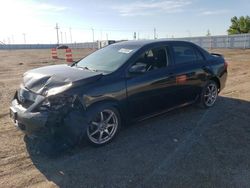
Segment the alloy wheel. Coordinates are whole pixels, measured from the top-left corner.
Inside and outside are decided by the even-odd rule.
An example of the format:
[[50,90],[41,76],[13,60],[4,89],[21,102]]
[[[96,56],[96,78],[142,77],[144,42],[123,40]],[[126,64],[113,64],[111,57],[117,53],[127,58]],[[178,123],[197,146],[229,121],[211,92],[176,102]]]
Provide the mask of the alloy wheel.
[[111,140],[114,136],[117,130],[119,121],[118,122],[118,118],[115,112],[109,109],[104,109],[96,115],[92,121],[91,121],[89,126],[87,130],[87,135],[88,137],[93,143],[98,144],[103,144]]
[[204,97],[204,101],[206,105],[206,106],[210,107],[213,106],[213,105],[215,102],[217,98],[218,94],[218,89],[216,84],[215,83],[212,83],[208,84],[205,90]]

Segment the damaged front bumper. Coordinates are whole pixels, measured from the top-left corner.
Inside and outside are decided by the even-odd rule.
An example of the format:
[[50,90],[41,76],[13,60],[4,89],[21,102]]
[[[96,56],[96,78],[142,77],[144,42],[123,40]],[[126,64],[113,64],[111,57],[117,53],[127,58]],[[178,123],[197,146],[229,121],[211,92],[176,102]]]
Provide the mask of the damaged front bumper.
[[45,128],[49,114],[45,111],[39,111],[35,110],[39,104],[41,104],[45,99],[45,97],[41,95],[36,94],[32,92],[27,89],[22,85],[21,84],[20,89],[17,90],[11,103],[10,110],[10,116],[14,122],[15,125],[27,134],[31,134],[40,130],[44,128]]
[[43,112],[32,112],[24,107],[20,104],[19,104],[17,99],[14,99],[12,102],[10,109],[10,116],[13,120],[16,127],[17,127],[23,131],[27,134],[32,134],[42,130],[42,129],[46,128],[46,124],[49,116],[49,113],[45,111]]
[[[62,95],[54,96],[54,98],[50,98],[40,95],[33,93],[25,88],[21,88],[21,89],[17,91],[11,103],[10,110],[10,116],[14,122],[14,124],[26,134],[29,135],[35,135],[37,136],[45,134],[59,134],[72,140],[76,141],[76,139],[86,131],[86,119],[87,119],[84,115],[84,109],[82,108],[78,98],[74,97],[66,97]],[[49,99],[51,100],[49,106],[46,106]],[[45,106],[42,105],[45,103]]]

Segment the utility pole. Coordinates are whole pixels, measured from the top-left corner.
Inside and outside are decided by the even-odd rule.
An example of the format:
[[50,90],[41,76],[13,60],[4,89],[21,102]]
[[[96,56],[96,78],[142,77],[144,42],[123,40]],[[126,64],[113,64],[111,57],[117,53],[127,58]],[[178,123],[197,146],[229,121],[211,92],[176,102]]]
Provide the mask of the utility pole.
[[15,42],[14,39],[14,35],[12,35],[12,44],[16,43]]
[[61,42],[63,45],[63,34],[61,30],[60,34],[61,32]]
[[193,36],[192,35],[190,31],[190,30],[185,31],[187,32],[189,38]]
[[59,46],[59,35],[58,31],[59,31],[58,23],[56,23],[56,27],[55,27],[57,35],[57,46]]
[[26,44],[26,35],[27,34],[23,33],[24,44]]
[[154,28],[154,39],[157,39],[156,34],[156,28]]
[[70,36],[70,41],[72,45],[72,36],[71,27],[69,28]]
[[65,31],[65,43],[67,43],[67,35]]
[[100,31],[100,41],[102,41],[102,37],[103,33],[102,32],[102,28]]
[[209,29],[208,28],[206,36],[208,37],[211,36],[211,33]]
[[136,40],[136,32],[134,32],[133,37],[134,40]]
[[8,37],[8,40],[9,50],[11,50],[11,46],[10,43],[11,45],[10,37]]
[[92,32],[93,42],[93,47],[92,47],[94,50],[94,30],[95,29],[91,28]]
[[92,37],[94,43],[94,30],[95,29],[91,28],[92,32]]
[[108,33],[106,33],[106,39],[108,42]]

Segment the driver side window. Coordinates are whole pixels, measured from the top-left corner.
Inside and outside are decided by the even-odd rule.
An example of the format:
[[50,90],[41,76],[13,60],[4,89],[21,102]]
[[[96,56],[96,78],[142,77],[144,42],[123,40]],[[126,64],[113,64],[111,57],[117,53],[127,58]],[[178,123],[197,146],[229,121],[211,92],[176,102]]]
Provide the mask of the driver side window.
[[145,66],[145,72],[149,72],[150,71],[155,70],[166,67],[168,64],[168,52],[166,48],[164,47],[156,47],[158,48],[153,48],[146,51],[141,54],[136,61],[137,62],[133,65],[143,66],[141,65]]

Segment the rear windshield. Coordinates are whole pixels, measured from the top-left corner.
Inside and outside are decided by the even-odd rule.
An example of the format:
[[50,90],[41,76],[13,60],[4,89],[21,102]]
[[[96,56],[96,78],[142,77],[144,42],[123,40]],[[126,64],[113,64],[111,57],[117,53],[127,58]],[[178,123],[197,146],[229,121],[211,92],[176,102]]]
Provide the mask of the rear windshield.
[[76,65],[77,66],[96,71],[107,72],[112,72],[119,68],[120,67],[138,50],[138,46],[129,46],[115,45],[111,45],[96,51],[79,61]]

